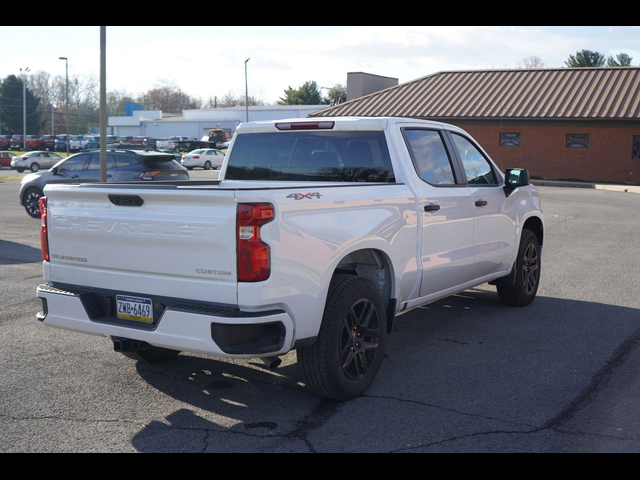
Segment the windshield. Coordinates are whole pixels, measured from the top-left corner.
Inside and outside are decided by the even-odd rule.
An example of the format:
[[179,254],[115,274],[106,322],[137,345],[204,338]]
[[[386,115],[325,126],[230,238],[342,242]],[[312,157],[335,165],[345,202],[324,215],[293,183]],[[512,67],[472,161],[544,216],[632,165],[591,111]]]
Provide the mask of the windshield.
[[263,180],[353,182],[375,182],[394,183],[395,178],[385,137],[383,132],[333,132],[310,132],[260,133],[239,135],[230,156],[225,178],[229,180]]

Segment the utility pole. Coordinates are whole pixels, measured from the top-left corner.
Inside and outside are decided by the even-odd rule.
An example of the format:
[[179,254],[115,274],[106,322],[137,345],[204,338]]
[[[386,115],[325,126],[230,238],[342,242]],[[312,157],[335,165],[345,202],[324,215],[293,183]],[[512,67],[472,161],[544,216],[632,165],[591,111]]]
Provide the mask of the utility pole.
[[245,62],[245,89],[246,87],[245,94],[246,114],[246,122],[250,121],[249,120],[249,112],[248,91],[248,87],[247,66],[248,61],[249,63],[250,58],[248,58]]
[[107,123],[106,106],[106,26],[100,26],[100,49],[101,53],[100,58],[100,182],[104,183],[107,182],[106,130]]
[[59,57],[59,60],[64,60],[66,64],[66,112],[65,116],[66,130],[66,152],[68,157],[70,153],[70,147],[69,142],[70,144],[69,131],[69,89],[68,66],[68,57]]
[[23,150],[27,151],[26,150],[26,139],[27,135],[26,131],[27,127],[26,110],[26,75],[29,70],[29,66],[24,71],[21,67],[20,71],[22,72],[23,90]]

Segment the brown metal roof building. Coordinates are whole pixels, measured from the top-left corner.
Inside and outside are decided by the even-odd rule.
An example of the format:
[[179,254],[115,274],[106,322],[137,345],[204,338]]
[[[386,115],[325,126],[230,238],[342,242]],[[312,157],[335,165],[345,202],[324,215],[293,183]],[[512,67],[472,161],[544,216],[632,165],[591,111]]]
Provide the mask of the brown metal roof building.
[[533,177],[608,182],[640,183],[640,67],[617,67],[613,68],[575,68],[463,71],[441,72],[393,87],[317,112],[312,116],[393,116],[435,120],[456,124],[471,133],[502,168],[517,167],[529,168]]

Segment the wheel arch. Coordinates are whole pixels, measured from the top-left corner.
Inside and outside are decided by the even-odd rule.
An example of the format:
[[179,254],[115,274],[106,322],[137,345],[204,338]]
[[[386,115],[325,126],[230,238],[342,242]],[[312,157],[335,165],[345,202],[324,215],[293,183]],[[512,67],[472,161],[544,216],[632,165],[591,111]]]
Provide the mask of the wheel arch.
[[540,246],[542,247],[544,239],[544,224],[541,218],[537,216],[531,216],[524,222],[523,226],[523,230],[529,230],[533,232],[536,236],[538,240]]
[[396,312],[397,301],[395,293],[396,281],[392,262],[389,256],[382,250],[375,248],[363,248],[346,254],[338,263],[332,274],[332,279],[335,275],[344,274],[348,274],[358,276],[367,279],[373,283],[380,293],[386,310],[388,324],[387,325],[389,333],[391,332],[393,320]]

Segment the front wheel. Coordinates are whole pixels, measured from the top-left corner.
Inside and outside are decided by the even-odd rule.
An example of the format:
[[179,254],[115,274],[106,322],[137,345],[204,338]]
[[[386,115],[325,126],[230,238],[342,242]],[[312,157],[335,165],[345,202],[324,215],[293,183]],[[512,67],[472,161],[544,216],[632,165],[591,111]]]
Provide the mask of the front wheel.
[[40,218],[40,207],[39,203],[41,198],[43,194],[41,190],[37,188],[31,188],[27,190],[24,196],[24,204],[27,214],[33,218]]
[[308,387],[315,393],[324,398],[346,401],[363,395],[374,381],[381,366],[386,345],[387,324],[385,307],[378,289],[367,279],[350,275],[336,275],[331,282],[322,323],[317,341],[313,345],[298,350],[298,363],[301,368]]
[[31,164],[30,167],[31,172],[36,173],[40,168],[39,164],[34,162],[34,163]]
[[502,302],[508,305],[515,306],[527,306],[535,299],[539,285],[541,270],[541,258],[539,241],[534,233],[529,230],[524,230],[522,236],[515,267],[516,269],[516,276],[514,285],[509,287],[501,286],[497,287],[498,294]]

